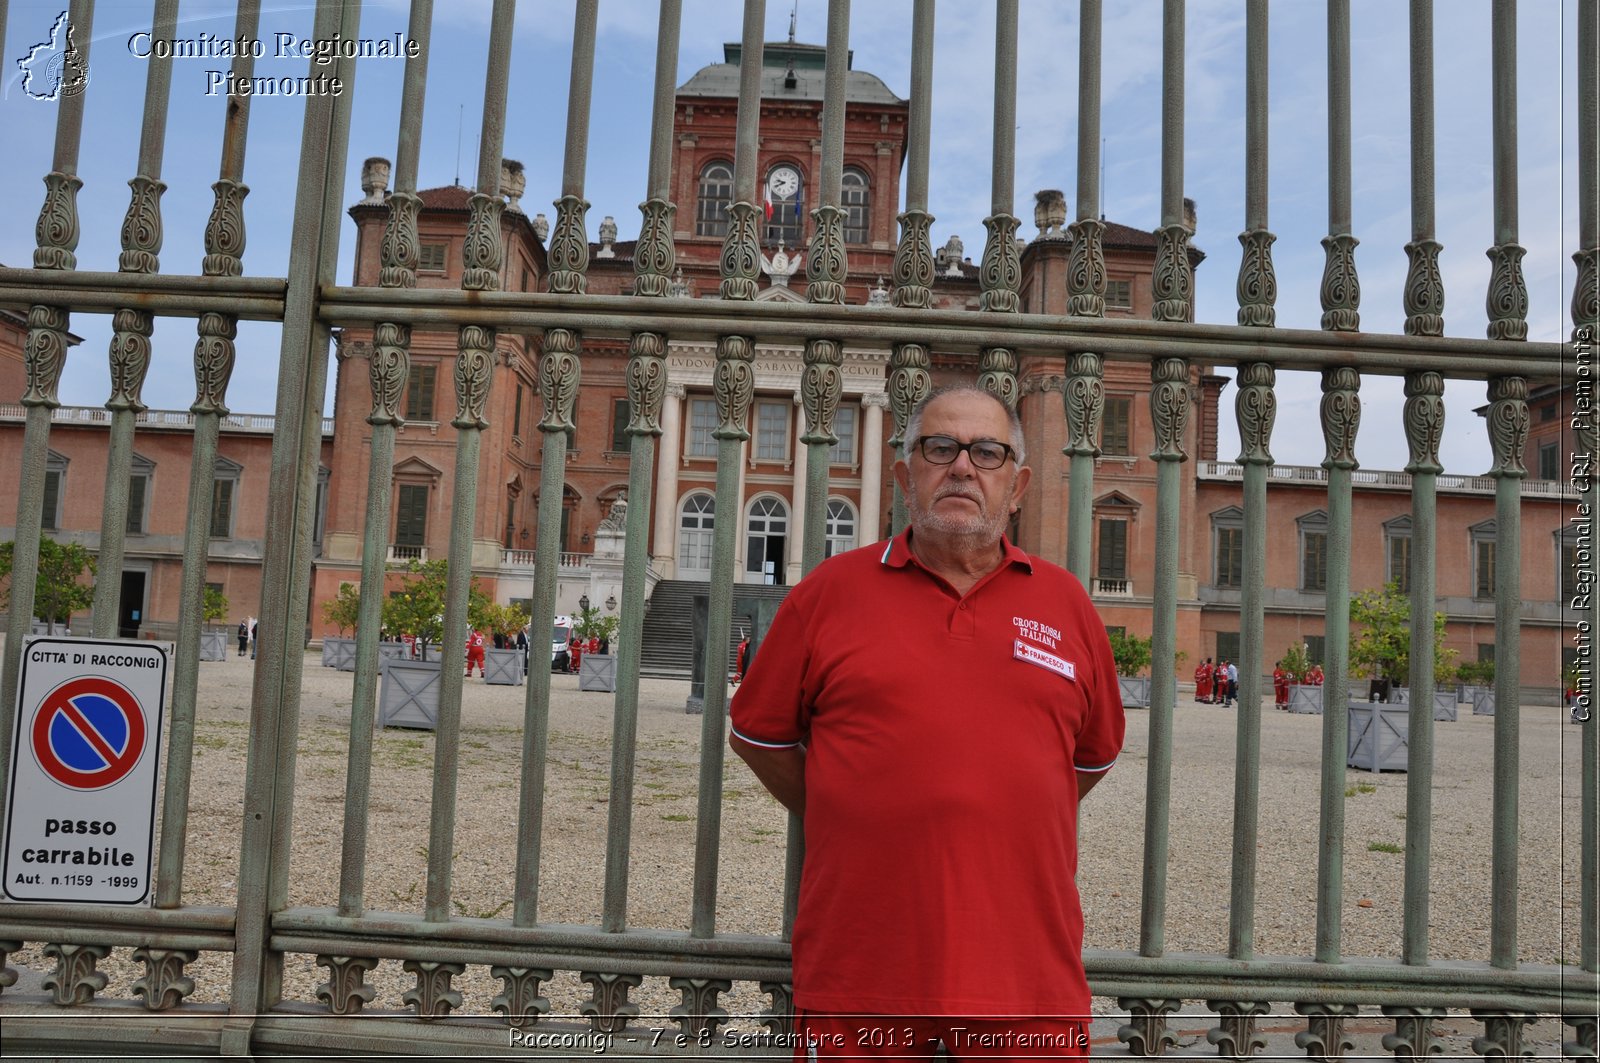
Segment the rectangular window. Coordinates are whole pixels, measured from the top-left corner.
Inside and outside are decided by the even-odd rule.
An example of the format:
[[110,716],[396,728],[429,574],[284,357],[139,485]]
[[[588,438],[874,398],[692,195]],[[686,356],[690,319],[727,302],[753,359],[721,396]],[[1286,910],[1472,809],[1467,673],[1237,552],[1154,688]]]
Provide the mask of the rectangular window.
[[1304,637],[1308,659],[1312,664],[1325,664],[1325,635],[1310,635]]
[[715,457],[717,452],[717,441],[712,434],[718,425],[715,403],[710,399],[695,398],[690,400],[690,427],[687,454],[692,457]]
[[142,535],[145,531],[145,516],[147,492],[149,479],[146,475],[134,474],[129,477],[128,506],[125,529],[128,535]]
[[213,497],[210,524],[210,538],[231,538],[233,534],[234,495],[237,481],[231,478],[215,478],[213,486]]
[[434,387],[437,366],[431,365],[415,365],[411,366],[408,381],[405,416],[408,421],[429,422],[434,420]]
[[1217,636],[1216,661],[1226,660],[1237,663],[1240,658],[1240,633],[1236,631],[1218,631]]
[[59,516],[61,493],[62,473],[56,470],[48,470],[45,476],[42,518],[42,529],[55,530],[59,528]]
[[789,430],[789,403],[762,402],[757,404],[756,461],[782,461],[786,459]]
[[1127,520],[1103,519],[1099,521],[1099,548],[1097,574],[1101,581],[1125,581],[1127,577]]
[[1308,591],[1326,591],[1327,533],[1315,532],[1304,532],[1303,537],[1302,578],[1302,589]]
[[1403,594],[1410,593],[1410,574],[1411,540],[1410,536],[1390,536],[1388,540],[1388,568],[1387,579],[1398,583],[1399,591]]
[[1128,455],[1132,453],[1131,444],[1131,418],[1132,398],[1127,396],[1106,397],[1102,420],[1101,449],[1105,455]]
[[516,388],[514,409],[513,426],[513,435],[520,437],[521,429],[521,421],[523,398],[523,386],[519,383]]
[[630,401],[626,398],[618,398],[613,400],[613,413],[611,451],[626,451],[630,449],[630,437],[626,431],[630,420]]
[[395,537],[394,541],[396,546],[422,547],[426,542],[426,525],[429,488],[425,485],[401,484],[398,488],[398,504]]
[[1216,532],[1217,551],[1216,556],[1216,583],[1217,587],[1238,588],[1242,583],[1242,528],[1218,528]]
[[1107,309],[1132,309],[1131,286],[1131,280],[1107,280],[1105,302]]
[[1493,662],[1495,659],[1495,642],[1477,644],[1477,659],[1480,663],[1485,662]]
[[445,243],[422,243],[419,250],[419,261],[418,270],[424,272],[444,272],[447,246]]
[[1475,598],[1488,599],[1495,597],[1495,580],[1496,544],[1494,540],[1475,540],[1474,545],[1474,574]]
[[846,465],[854,465],[856,458],[856,441],[857,407],[850,405],[842,405],[835,412],[833,429],[838,441],[830,448],[829,460],[831,464]]
[[1538,454],[1538,478],[1544,480],[1557,480],[1561,478],[1561,474],[1558,444],[1554,441],[1540,444]]

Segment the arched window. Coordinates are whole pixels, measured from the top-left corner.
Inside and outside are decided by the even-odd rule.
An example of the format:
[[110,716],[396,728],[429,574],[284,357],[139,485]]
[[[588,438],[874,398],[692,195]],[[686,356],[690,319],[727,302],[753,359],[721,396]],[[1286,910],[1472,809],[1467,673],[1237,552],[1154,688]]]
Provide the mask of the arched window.
[[827,503],[826,524],[825,557],[830,557],[854,548],[857,542],[856,535],[857,518],[854,508],[845,500],[831,497]]
[[696,217],[696,236],[725,237],[728,230],[728,210],[733,200],[733,168],[725,162],[713,162],[705,167],[701,174]]
[[677,562],[677,574],[679,579],[708,579],[711,569],[711,557],[715,510],[715,500],[712,494],[701,491],[688,494],[682,502],[679,520],[679,546]]
[[747,551],[744,582],[783,584],[785,576],[785,568],[788,508],[783,499],[768,494],[756,498],[749,506],[746,531]]
[[841,190],[841,205],[845,213],[844,226],[844,238],[847,243],[865,243],[869,241],[870,219],[870,209],[868,179],[865,172],[854,167],[843,170]]

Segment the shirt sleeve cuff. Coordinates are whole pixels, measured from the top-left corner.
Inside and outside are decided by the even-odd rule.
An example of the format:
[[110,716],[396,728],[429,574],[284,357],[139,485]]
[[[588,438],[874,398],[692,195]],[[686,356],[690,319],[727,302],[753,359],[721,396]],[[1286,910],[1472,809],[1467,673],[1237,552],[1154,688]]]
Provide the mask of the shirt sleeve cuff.
[[763,748],[776,749],[796,748],[800,746],[800,741],[779,742],[755,738],[745,734],[737,728],[730,725],[730,729],[734,735],[747,744]]
[[1103,773],[1110,770],[1116,762],[1114,758],[1112,761],[1099,765],[1089,766],[1074,764],[1075,771],[1090,773]]

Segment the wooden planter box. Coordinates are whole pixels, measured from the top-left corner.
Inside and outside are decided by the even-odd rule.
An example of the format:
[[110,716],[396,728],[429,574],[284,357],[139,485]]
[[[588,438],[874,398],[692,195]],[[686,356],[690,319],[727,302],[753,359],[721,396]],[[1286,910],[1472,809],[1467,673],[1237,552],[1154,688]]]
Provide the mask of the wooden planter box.
[[611,692],[615,690],[616,668],[616,660],[615,656],[584,653],[580,660],[579,691],[590,691]]
[[1289,687],[1288,711],[1292,713],[1321,714],[1323,710],[1323,687],[1319,685],[1306,685],[1294,684]]
[[1457,698],[1455,690],[1436,690],[1434,696],[1434,703],[1433,720],[1438,721],[1444,721],[1455,722],[1458,717]]
[[378,726],[394,726],[432,730],[436,728],[440,689],[441,663],[437,661],[424,662],[401,659],[386,659],[382,661],[378,714]]
[[1349,767],[1373,771],[1405,771],[1407,766],[1409,727],[1409,707],[1400,705],[1353,700],[1349,702],[1347,761]]
[[1472,701],[1472,714],[1477,715],[1495,716],[1496,712],[1496,696],[1493,688],[1478,687],[1472,689],[1476,691],[1475,695]]
[[525,680],[523,651],[515,649],[500,649],[486,648],[485,653],[484,680],[487,685],[523,685]]
[[355,639],[343,637],[324,637],[322,645],[322,665],[344,671],[354,671]]
[[381,642],[378,645],[378,656],[380,661],[392,659],[399,660],[409,659],[410,651],[409,647],[403,643]]
[[199,661],[221,661],[226,659],[228,646],[228,633],[223,631],[202,631],[200,635],[199,654]]

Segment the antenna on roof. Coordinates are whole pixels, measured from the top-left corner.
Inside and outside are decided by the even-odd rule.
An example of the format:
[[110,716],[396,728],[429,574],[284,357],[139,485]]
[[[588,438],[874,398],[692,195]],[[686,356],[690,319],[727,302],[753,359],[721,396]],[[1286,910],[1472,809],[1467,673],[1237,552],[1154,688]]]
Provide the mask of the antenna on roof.
[[458,104],[458,137],[456,163],[454,185],[460,187],[460,171],[462,128],[464,113],[464,104]]
[[794,44],[796,40],[796,29],[798,0],[794,0],[792,7],[788,38],[788,43]]

